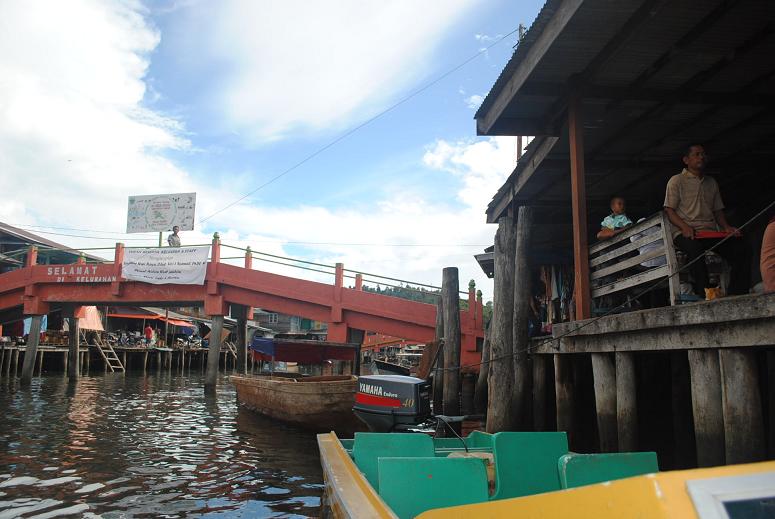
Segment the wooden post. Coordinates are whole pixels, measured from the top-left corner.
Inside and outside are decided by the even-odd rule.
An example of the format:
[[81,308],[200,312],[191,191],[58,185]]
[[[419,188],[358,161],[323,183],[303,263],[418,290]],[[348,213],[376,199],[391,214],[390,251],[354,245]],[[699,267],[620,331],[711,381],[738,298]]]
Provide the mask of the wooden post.
[[474,398],[474,409],[477,414],[485,414],[487,407],[487,381],[489,370],[490,348],[490,330],[491,320],[486,327],[484,341],[483,340],[481,363],[479,367],[479,372],[476,384]]
[[[433,408],[435,414],[443,414],[443,390],[444,372],[443,368],[444,364],[443,349],[442,354],[438,355],[436,360],[434,373],[433,388]],[[444,332],[443,305],[440,297],[436,309],[435,337],[436,341],[443,341]]]
[[532,393],[533,401],[532,405],[533,409],[533,430],[538,432],[548,430],[546,405],[547,401],[547,361],[551,359],[545,355],[532,355]]
[[573,445],[573,441],[575,437],[575,426],[574,413],[575,403],[573,362],[570,354],[554,354],[554,365],[555,387],[557,431],[565,431],[568,435],[569,445]]
[[721,388],[721,379],[718,350],[712,349],[693,349],[688,351],[691,382],[692,404],[696,443],[697,463],[699,467],[707,467],[725,464],[725,446]]
[[726,462],[730,464],[747,463],[764,460],[766,453],[762,407],[759,389],[759,372],[754,352],[748,349],[734,348],[724,348],[719,351],[724,429]]
[[677,469],[693,468],[697,466],[697,448],[693,418],[691,379],[691,370],[687,350],[675,350],[670,353],[670,363],[671,407],[673,427],[674,455],[673,467]]
[[443,392],[444,398],[443,407],[445,416],[458,416],[461,410],[460,401],[460,376],[461,340],[458,267],[448,267],[443,269],[442,290],[441,289],[444,323],[444,335],[445,341],[443,354],[444,358],[444,387]]
[[237,320],[236,334],[237,340],[236,348],[237,352],[236,367],[236,373],[242,375],[247,373],[247,307],[240,305],[233,305],[232,308],[233,315]]
[[573,228],[574,273],[575,277],[574,287],[576,306],[576,320],[586,319],[591,316],[590,305],[590,289],[589,256],[587,234],[587,213],[585,183],[582,100],[577,90],[571,94],[568,106],[568,120],[570,147],[571,185]]
[[531,278],[528,260],[533,226],[533,208],[526,206],[520,206],[518,210],[518,216],[516,224],[514,263],[514,294],[512,326],[513,334],[513,349],[514,383],[512,395],[512,417],[515,421],[513,425],[518,430],[529,430],[532,424],[529,415],[531,396],[530,384],[532,373],[530,372],[528,360],[529,344],[528,323],[530,315],[530,282]]
[[68,316],[69,331],[68,334],[69,345],[68,349],[69,365],[68,376],[70,380],[76,380],[80,377],[79,368],[79,344],[80,338],[79,319],[73,315],[72,317]]
[[205,377],[205,392],[215,393],[219,368],[219,359],[220,353],[222,332],[224,323],[224,315],[216,315],[212,317],[212,323],[208,348],[207,369]]
[[513,368],[513,335],[514,279],[516,228],[512,218],[507,216],[499,218],[498,227],[494,241],[494,308],[491,329],[489,374],[488,379],[488,404],[486,429],[489,434],[508,430],[513,424],[511,412],[511,394],[514,381]]
[[31,317],[31,323],[26,346],[22,369],[21,378],[22,383],[30,383],[32,377],[40,338],[40,334],[42,319],[42,315],[35,315]]
[[614,452],[618,451],[617,442],[617,403],[616,399],[617,393],[615,358],[609,353],[591,353],[596,409],[600,452]]
[[42,370],[44,358],[44,353],[45,353],[42,349],[39,353],[38,370],[38,375],[41,376],[42,374]]
[[615,358],[616,402],[616,415],[618,447],[621,452],[630,452],[638,450],[638,436],[637,401],[634,357],[632,353],[616,352]]
[[775,459],[775,351],[766,351],[767,367],[767,397],[768,407],[767,411],[769,419],[768,438],[768,455],[769,459]]

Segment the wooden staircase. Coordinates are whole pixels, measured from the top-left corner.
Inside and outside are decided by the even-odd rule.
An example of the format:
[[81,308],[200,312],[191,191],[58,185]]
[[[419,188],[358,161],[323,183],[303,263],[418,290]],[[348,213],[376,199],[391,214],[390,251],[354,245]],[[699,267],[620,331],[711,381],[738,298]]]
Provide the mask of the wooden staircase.
[[125,372],[125,368],[112,346],[108,343],[103,343],[99,335],[96,335],[95,341],[95,345],[110,372],[114,372],[118,371]]
[[235,360],[237,357],[237,352],[236,347],[232,342],[228,341],[224,341],[224,344],[227,350],[231,353]]

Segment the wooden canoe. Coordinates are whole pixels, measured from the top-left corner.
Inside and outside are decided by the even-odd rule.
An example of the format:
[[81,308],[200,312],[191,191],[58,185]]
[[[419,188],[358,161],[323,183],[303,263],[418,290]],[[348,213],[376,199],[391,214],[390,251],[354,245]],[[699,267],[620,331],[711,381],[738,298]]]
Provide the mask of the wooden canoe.
[[235,384],[239,403],[252,411],[280,420],[296,424],[316,432],[345,431],[356,431],[365,430],[365,426],[357,418],[352,411],[357,385],[357,377],[351,375],[306,377],[290,377],[286,376],[255,375],[249,376],[230,376],[231,381]]

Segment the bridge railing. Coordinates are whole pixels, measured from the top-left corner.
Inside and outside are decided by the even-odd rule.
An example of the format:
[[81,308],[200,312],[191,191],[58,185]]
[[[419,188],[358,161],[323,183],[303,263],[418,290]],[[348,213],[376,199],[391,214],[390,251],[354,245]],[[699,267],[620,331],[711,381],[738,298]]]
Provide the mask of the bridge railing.
[[[429,284],[379,274],[344,268],[343,264],[339,263],[332,265],[255,250],[249,246],[243,247],[222,243],[218,233],[214,233],[212,244],[187,245],[192,247],[205,246],[211,247],[209,261],[214,262],[244,260],[244,268],[253,269],[253,260],[289,267],[304,271],[333,276],[335,285],[338,278],[354,280],[354,289],[363,290],[364,283],[376,286],[414,292],[439,300],[441,287]],[[75,263],[110,264],[121,262],[125,245],[119,241],[114,247],[89,247],[79,248],[36,245],[3,253],[7,258],[18,259],[23,266],[37,265],[38,250],[54,250],[79,255]],[[470,285],[468,291],[460,291],[460,294],[466,296],[469,311],[479,314],[473,318],[481,318],[482,306],[481,291],[475,291],[475,285]],[[243,252],[241,256],[221,256],[221,247]],[[96,253],[113,251],[113,259],[95,257]],[[157,246],[132,246],[133,249],[153,249]],[[381,294],[391,297],[399,297],[394,294],[381,292]]]

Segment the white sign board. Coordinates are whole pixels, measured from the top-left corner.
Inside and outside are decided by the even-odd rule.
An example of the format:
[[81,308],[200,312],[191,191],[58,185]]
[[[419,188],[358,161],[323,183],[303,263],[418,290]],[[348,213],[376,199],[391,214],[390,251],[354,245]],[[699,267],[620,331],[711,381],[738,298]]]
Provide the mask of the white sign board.
[[157,284],[183,284],[204,285],[209,251],[209,246],[196,247],[138,248],[125,248],[122,266],[122,277],[128,280]]
[[170,231],[176,224],[182,231],[193,230],[196,199],[196,193],[180,193],[176,194],[169,194],[130,196],[128,200],[127,233],[147,232],[152,231],[157,232]]

